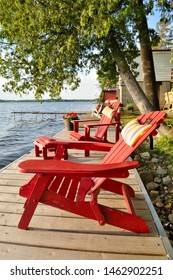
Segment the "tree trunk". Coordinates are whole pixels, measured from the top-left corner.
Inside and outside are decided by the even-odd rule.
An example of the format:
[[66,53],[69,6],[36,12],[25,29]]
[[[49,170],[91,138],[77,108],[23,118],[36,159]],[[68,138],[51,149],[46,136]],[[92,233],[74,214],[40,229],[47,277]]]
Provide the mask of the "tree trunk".
[[152,51],[148,49],[146,44],[145,43],[143,38],[140,42],[141,48],[141,58],[143,74],[143,79],[144,91],[150,102],[153,106],[155,110],[160,110],[158,95],[157,90],[156,82],[155,77],[155,73],[153,61]]
[[141,88],[132,74],[127,63],[125,61],[124,64],[118,63],[118,61],[117,60],[117,65],[119,69],[120,73],[120,75],[122,78],[134,102],[137,106],[139,110],[142,114],[147,112],[149,111],[153,111],[154,109]]
[[148,25],[145,13],[139,10],[143,7],[143,0],[135,0],[135,5],[137,6],[136,13],[136,24],[139,34],[140,46],[141,58],[143,74],[143,79],[144,91],[151,104],[152,104],[155,110],[160,110],[159,101],[158,97],[156,81],[154,64],[151,45],[151,41],[150,41]]
[[113,31],[110,37],[110,41],[112,46],[112,51],[114,54],[115,59],[115,63],[118,67],[120,74],[120,75],[124,82],[131,96],[139,110],[142,114],[146,113],[149,111],[153,111],[154,109],[153,107],[146,96],[141,88],[133,75],[127,62],[125,58],[125,56],[120,47],[115,37],[115,35]]
[[[154,108],[141,88],[133,75],[125,58],[125,56],[122,52],[120,47],[114,36],[111,36],[110,39],[113,48],[112,49],[113,54],[114,52],[115,60],[115,67],[118,66],[119,71],[120,75],[124,82],[134,102],[138,108],[142,115],[150,111],[154,111],[155,109]],[[168,126],[164,123],[162,123],[159,128],[160,136],[167,135],[169,136],[170,130]]]

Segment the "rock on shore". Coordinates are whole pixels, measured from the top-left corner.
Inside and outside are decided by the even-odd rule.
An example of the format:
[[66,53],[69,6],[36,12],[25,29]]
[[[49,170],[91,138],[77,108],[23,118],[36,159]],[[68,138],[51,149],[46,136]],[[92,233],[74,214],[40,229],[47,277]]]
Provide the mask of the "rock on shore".
[[136,155],[134,159],[139,161],[140,165],[138,171],[145,187],[155,208],[158,215],[172,245],[173,247],[173,178],[171,174],[173,174],[173,167],[169,165],[169,162],[162,156],[153,153],[147,152]]

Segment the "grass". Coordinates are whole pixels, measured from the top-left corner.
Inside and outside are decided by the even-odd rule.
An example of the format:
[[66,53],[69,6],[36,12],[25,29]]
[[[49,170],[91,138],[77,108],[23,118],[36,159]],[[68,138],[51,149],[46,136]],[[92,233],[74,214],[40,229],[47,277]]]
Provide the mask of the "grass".
[[169,138],[166,136],[164,136],[159,139],[154,141],[155,153],[163,157],[163,160],[167,166],[170,166],[170,169],[168,169],[168,174],[171,176],[173,176],[173,138]]
[[127,111],[124,115],[122,112],[121,117],[121,122],[123,126],[129,122],[130,121],[136,118],[140,115],[139,111],[129,112]]
[[[121,120],[123,125],[127,124],[126,123],[140,115],[140,112],[139,111],[129,112],[127,111],[123,116],[123,112],[121,115]],[[166,119],[165,122],[169,127],[173,127],[173,114],[169,114]]]

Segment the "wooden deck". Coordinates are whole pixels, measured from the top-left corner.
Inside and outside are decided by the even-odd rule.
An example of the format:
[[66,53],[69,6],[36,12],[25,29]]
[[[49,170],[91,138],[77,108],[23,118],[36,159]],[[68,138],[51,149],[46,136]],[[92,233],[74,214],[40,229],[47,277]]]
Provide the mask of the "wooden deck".
[[[97,224],[97,222],[83,218],[67,212],[62,211],[52,207],[40,204],[38,207],[27,231],[21,230],[17,228],[18,223],[22,212],[25,199],[18,195],[19,188],[26,180],[31,175],[22,174],[17,171],[17,166],[20,161],[35,157],[32,151],[0,171],[0,259],[5,260],[29,260],[51,259],[54,260],[74,260],[78,259],[83,260],[142,260],[160,260],[173,259],[173,250],[165,233],[157,215],[144,188],[136,170],[131,171],[129,178],[125,180],[134,188],[137,197],[132,201],[137,213],[146,220],[150,228],[150,234],[136,234],[114,227],[106,225],[102,227]],[[71,151],[69,160],[80,162],[93,163],[99,162],[104,155],[104,153],[91,152],[91,156],[85,159],[83,151]],[[101,202],[111,206],[115,205],[120,209],[125,209],[125,204],[121,196],[114,196],[109,193],[101,192],[100,199]],[[61,139],[68,139],[67,132],[64,130],[56,136]]]

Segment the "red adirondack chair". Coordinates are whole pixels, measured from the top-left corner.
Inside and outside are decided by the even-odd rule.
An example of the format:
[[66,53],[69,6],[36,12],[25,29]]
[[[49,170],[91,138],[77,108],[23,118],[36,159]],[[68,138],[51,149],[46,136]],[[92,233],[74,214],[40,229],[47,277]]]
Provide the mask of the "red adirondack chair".
[[[111,149],[99,164],[84,164],[54,159],[49,161],[43,160],[27,160],[20,163],[18,167],[19,171],[25,173],[36,173],[25,185],[20,188],[20,195],[27,198],[24,211],[20,220],[18,227],[22,229],[27,229],[35,210],[39,202],[58,208],[98,221],[100,225],[104,225],[105,223],[138,233],[149,233],[149,228],[145,221],[136,215],[131,200],[135,195],[133,189],[128,185],[109,178],[126,178],[129,174],[128,170],[134,168],[138,167],[138,162],[129,161],[124,162],[131,154],[151,133],[155,135],[157,133],[156,129],[166,117],[166,113],[157,111],[159,112],[152,112],[139,116],[137,122],[131,122],[125,126],[122,132],[123,136]],[[125,200],[128,212],[123,211],[105,206],[98,203],[98,196],[101,189],[114,193],[122,195]],[[61,159],[64,149],[70,148],[67,143],[59,145],[57,153]],[[102,143],[95,143],[97,146]]]
[[[71,139],[75,140],[100,142],[109,143],[108,139],[107,138],[107,131],[110,125],[114,126],[116,127],[115,136],[115,141],[118,141],[119,137],[120,129],[120,115],[118,111],[120,104],[119,102],[115,102],[112,104],[113,108],[111,108],[108,106],[105,107],[102,113],[101,119],[100,119],[98,123],[97,120],[92,119],[76,120],[72,121],[74,125],[74,131],[71,131],[69,135]],[[49,150],[53,151],[51,152],[56,152],[56,149],[59,144],[59,140],[56,139],[52,137],[47,136],[43,136],[38,138],[34,141],[35,154],[38,158],[42,153],[44,159],[48,159],[53,157],[48,155]],[[84,135],[82,135],[78,132],[79,130],[79,123],[87,123],[85,124],[84,125]],[[96,129],[95,134],[91,137],[91,132],[92,128]],[[89,150],[85,149],[85,156],[89,156]],[[68,156],[66,152],[64,152],[64,157],[67,158]],[[92,124],[88,124],[88,122],[92,122]],[[115,119],[117,121],[112,121]],[[110,149],[111,145],[110,146],[108,145]]]
[[[120,128],[120,114],[118,110],[120,106],[120,101],[119,103],[118,101],[113,103],[113,109],[109,106],[107,106],[103,109],[101,118],[100,119],[98,123],[95,122],[97,121],[93,119],[81,120],[76,120],[72,121],[74,126],[74,131],[71,131],[69,135],[70,138],[77,141],[90,141],[103,142],[107,143],[109,142],[107,138],[107,133],[109,126],[113,125],[116,127],[115,134],[115,142],[117,142],[119,138]],[[79,125],[80,123],[84,123],[84,132],[83,134],[79,133]],[[85,156],[89,156],[89,150],[85,150]],[[91,135],[92,129],[95,129],[95,132],[93,136]],[[87,123],[92,122],[92,125]]]

